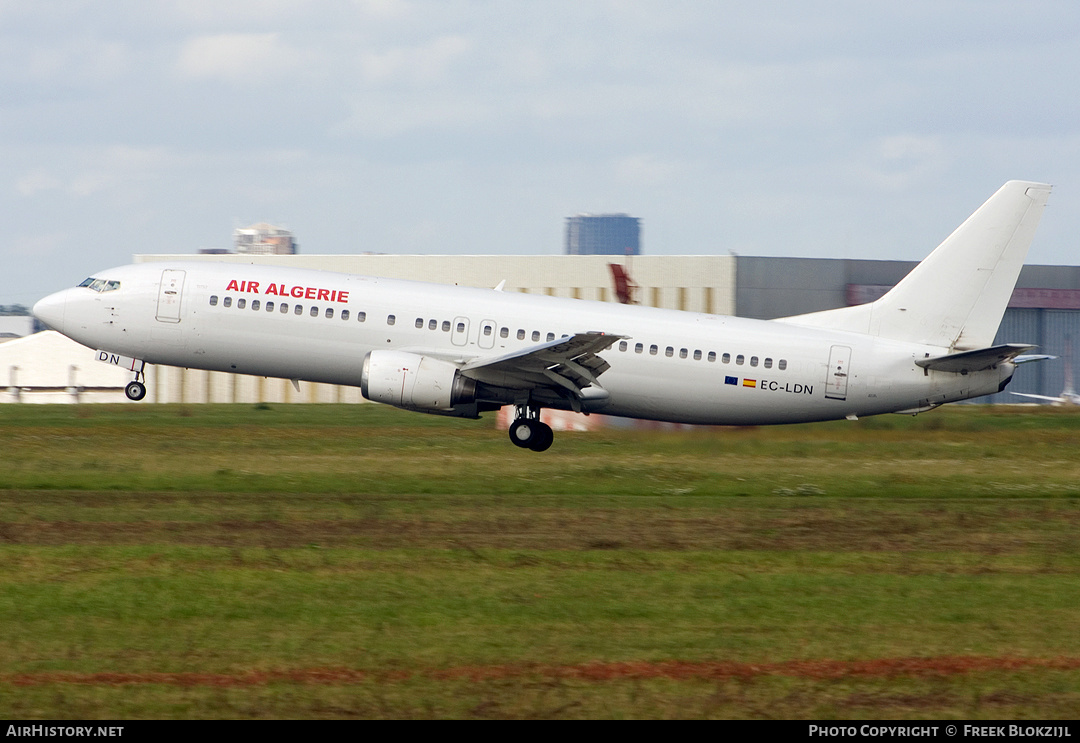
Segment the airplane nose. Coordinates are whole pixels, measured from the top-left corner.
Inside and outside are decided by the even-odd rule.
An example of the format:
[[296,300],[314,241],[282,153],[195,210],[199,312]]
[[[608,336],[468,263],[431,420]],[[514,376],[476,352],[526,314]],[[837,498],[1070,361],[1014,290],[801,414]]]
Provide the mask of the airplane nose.
[[42,299],[35,304],[32,310],[34,317],[53,329],[63,333],[65,316],[67,293],[63,291],[48,296]]

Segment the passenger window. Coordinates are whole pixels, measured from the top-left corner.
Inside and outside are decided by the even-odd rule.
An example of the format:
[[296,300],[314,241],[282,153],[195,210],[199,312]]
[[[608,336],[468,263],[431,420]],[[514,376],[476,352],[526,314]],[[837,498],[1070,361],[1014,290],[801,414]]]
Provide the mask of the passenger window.
[[710,362],[715,362],[716,360],[716,354],[714,351],[710,351],[708,354],[707,360]]
[[240,309],[245,309],[246,307],[246,299],[244,298],[239,298],[237,301],[237,308]]
[[540,340],[540,335],[539,331],[533,331],[531,336],[531,340],[535,342]]
[[261,304],[259,300],[253,300],[251,304],[251,308],[253,311],[257,311],[261,308]]
[[465,332],[465,323],[463,322],[458,322],[456,326],[456,332],[460,334]]
[[268,312],[273,312],[275,308],[275,303],[271,301],[267,301],[265,306],[265,310]]
[[391,326],[395,325],[396,321],[396,316],[392,314],[387,316],[387,324]]
[[628,348],[628,345],[626,341],[621,341],[619,344],[619,351],[622,352],[626,352]]
[[232,298],[230,297],[225,297],[223,301],[223,306],[227,308],[232,306]]
[[785,359],[781,359],[778,363],[778,369],[781,370],[786,370],[787,366],[787,362]]
[[509,332],[509,328],[503,326],[500,330],[500,337],[504,339],[508,338]]
[[286,303],[282,303],[280,306],[280,313],[285,314],[289,311],[289,305]]
[[644,351],[644,347],[642,343],[637,343],[635,346],[635,353],[640,354]]
[[340,314],[340,318],[344,321],[348,320],[350,316],[350,311],[347,309],[343,309]]
[[731,359],[731,357],[730,353],[725,352],[722,356],[722,363],[726,364],[730,363]]
[[218,296],[214,295],[212,295],[209,302],[210,306],[216,306],[218,303]]
[[657,355],[658,351],[658,346],[654,344],[652,346],[651,344],[649,351],[650,355]]
[[673,347],[668,346],[670,347],[666,347],[665,351],[665,355],[668,357],[672,357],[674,355],[674,351]]
[[365,322],[366,320],[366,312],[360,311],[361,312],[357,312],[357,318],[358,322]]
[[764,360],[763,366],[768,369],[772,368],[773,362],[772,358],[766,357]]
[[685,359],[688,357],[688,349],[684,348],[682,348],[679,353],[680,357],[680,358]]
[[327,308],[325,311],[325,317],[329,319],[334,317],[334,309],[332,308]]
[[752,356],[750,360],[750,366],[753,367],[757,367],[759,362],[759,361],[758,357],[754,356]]
[[451,324],[450,321],[443,321],[441,327],[442,331],[445,332],[449,332],[451,328]]
[[299,304],[295,306],[294,310],[294,314],[298,316],[302,315],[303,313],[303,306]]
[[425,324],[423,319],[421,318],[416,318],[414,325],[415,325],[415,328],[419,329],[423,329],[424,325]]
[[489,336],[493,333],[493,329],[490,325],[485,325],[483,328],[483,335],[485,336]]
[[554,333],[548,332],[550,333],[547,333],[546,339],[548,342],[553,341],[555,337]]
[[702,356],[702,352],[699,350],[695,350],[694,353],[694,360],[699,361],[701,360]]
[[738,365],[743,365],[745,360],[744,356],[740,354],[736,358],[735,363]]
[[428,329],[433,331],[438,329],[438,321],[434,319],[430,319],[428,323]]
[[526,334],[524,329],[519,329],[517,332],[517,339],[520,340],[524,340],[525,338],[525,334]]

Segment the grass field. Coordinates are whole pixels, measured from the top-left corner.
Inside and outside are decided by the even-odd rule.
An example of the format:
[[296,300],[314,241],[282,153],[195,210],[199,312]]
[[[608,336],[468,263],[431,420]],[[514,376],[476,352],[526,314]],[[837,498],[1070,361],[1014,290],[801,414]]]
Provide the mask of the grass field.
[[627,429],[560,435],[543,455],[516,449],[488,421],[455,421],[373,406],[4,406],[0,415],[0,718],[501,717],[1080,718],[1080,413],[1063,409],[958,407],[922,415],[789,427],[645,433]]

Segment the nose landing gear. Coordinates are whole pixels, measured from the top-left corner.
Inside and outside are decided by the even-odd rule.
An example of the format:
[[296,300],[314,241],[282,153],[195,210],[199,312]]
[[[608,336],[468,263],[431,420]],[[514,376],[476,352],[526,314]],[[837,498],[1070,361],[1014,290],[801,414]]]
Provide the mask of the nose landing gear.
[[142,374],[141,370],[136,372],[136,379],[126,385],[125,390],[125,394],[130,400],[137,401],[144,399],[147,391],[145,384],[141,380]]
[[516,405],[516,418],[509,428],[509,436],[513,444],[519,447],[533,450],[538,452],[547,450],[553,444],[553,430],[539,419],[539,408],[529,405]]

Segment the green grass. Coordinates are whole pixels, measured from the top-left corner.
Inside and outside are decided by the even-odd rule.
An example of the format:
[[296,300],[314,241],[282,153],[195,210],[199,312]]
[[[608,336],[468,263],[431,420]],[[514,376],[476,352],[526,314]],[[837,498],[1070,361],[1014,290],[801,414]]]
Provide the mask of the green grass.
[[1002,412],[973,407],[944,410],[915,418],[900,417],[774,428],[718,428],[660,435],[615,429],[594,433],[560,433],[552,450],[540,456],[511,447],[489,421],[461,421],[407,413],[378,406],[278,406],[268,410],[250,406],[5,406],[0,409],[5,466],[0,473],[0,489],[418,494],[455,494],[764,495],[780,493],[844,496],[1080,497],[1080,459],[1075,456],[1080,414],[1019,408]]
[[[246,717],[532,717],[1075,718],[1080,712],[1080,468],[1075,455],[1080,415],[1061,409],[955,407],[927,415],[791,427],[647,433],[626,429],[560,435],[546,454],[516,450],[489,422],[458,421],[362,406],[25,406],[0,406],[0,715],[11,718]],[[738,677],[620,675],[603,681],[574,675],[591,664],[855,662],[960,657],[1065,661],[1065,666],[829,678],[784,672]],[[338,670],[347,678],[311,680],[320,669]],[[100,674],[128,674],[121,683]]]

